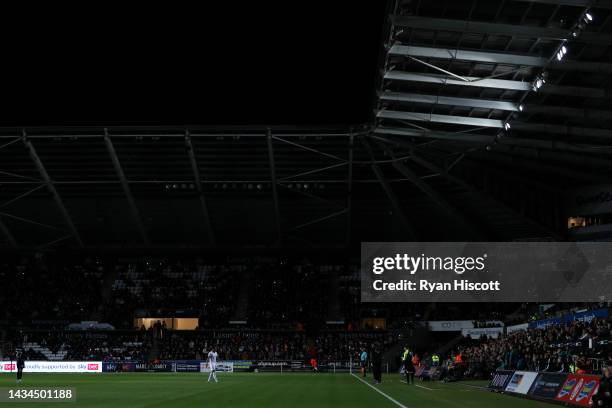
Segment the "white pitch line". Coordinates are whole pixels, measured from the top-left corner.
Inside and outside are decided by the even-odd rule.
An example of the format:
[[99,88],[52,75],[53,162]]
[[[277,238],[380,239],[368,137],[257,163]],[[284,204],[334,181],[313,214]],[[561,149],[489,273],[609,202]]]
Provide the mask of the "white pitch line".
[[485,390],[488,391],[489,389],[490,388],[471,384],[463,383],[459,383],[456,385],[459,385],[464,386],[481,390]]
[[[416,384],[412,384],[415,385],[417,387],[418,387],[432,391],[434,391],[438,389],[433,389],[422,385]],[[407,382],[403,380],[400,380],[401,383],[406,384],[407,384]]]
[[389,400],[401,408],[408,408],[408,407],[399,402],[387,394],[356,375],[353,373],[350,374],[366,385],[382,395]]

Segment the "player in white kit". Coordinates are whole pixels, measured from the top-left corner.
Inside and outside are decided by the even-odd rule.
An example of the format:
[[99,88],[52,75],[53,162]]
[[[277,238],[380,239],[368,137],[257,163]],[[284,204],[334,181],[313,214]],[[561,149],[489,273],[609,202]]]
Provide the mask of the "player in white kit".
[[216,369],[217,359],[218,353],[211,349],[208,354],[208,362],[210,370],[208,381],[209,383],[213,378],[215,382],[218,382],[216,374]]

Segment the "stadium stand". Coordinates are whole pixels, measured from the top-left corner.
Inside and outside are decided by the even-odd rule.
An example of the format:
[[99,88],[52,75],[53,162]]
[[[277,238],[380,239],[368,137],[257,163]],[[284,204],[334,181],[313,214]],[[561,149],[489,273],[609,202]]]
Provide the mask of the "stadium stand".
[[575,372],[579,370],[585,373],[598,371],[602,368],[598,361],[612,360],[612,320],[608,319],[594,319],[589,322],[577,321],[560,325],[552,324],[543,329],[532,329],[516,331],[497,339],[483,338],[472,343],[469,339],[459,350],[468,366],[467,371],[468,375],[478,376],[486,378],[496,369],[526,370],[540,372]]
[[[355,265],[315,263],[304,259],[292,262],[271,260],[255,262],[210,262],[200,258],[184,258],[180,261],[162,257],[80,258],[45,259],[42,255],[23,257],[11,267],[7,264],[0,273],[1,283],[12,293],[27,293],[30,298],[40,298],[40,302],[26,302],[24,297],[3,297],[3,321],[14,322],[19,329],[3,330],[4,353],[10,352],[10,344],[27,351],[29,356],[47,360],[99,360],[200,359],[202,351],[214,343],[223,359],[304,359],[313,354],[325,360],[347,360],[363,344],[379,343],[391,350],[393,345],[415,340],[402,327],[416,327],[428,320],[451,320],[468,316],[474,321],[474,327],[486,327],[504,315],[506,324],[531,321],[565,312],[557,305],[548,305],[544,313],[541,308],[523,304],[453,305],[413,304],[359,304]],[[452,354],[461,353],[463,368],[460,376],[487,378],[496,369],[527,369],[537,371],[568,371],[571,365],[590,372],[601,367],[599,362],[610,358],[611,322],[608,318],[552,324],[543,329],[532,328],[503,335],[499,338],[461,339],[458,343],[452,335],[430,333],[425,346],[415,346],[423,357],[431,355],[453,340]],[[135,326],[135,317],[158,316],[162,310],[189,310],[200,320],[195,331],[170,330],[156,325],[147,329]],[[70,323],[89,320],[93,317],[112,324],[111,331],[85,325],[86,330],[67,330]],[[48,289],[43,283],[49,279],[55,279],[75,291],[62,291],[52,288],[53,297],[48,296]],[[368,318],[382,317],[387,324],[377,332],[368,326]],[[242,302],[247,312],[245,321],[232,320]],[[339,294],[339,309],[328,299],[331,292]],[[253,289],[245,294],[241,284],[246,278]],[[331,315],[341,324],[329,324]],[[580,305],[595,308],[603,304]]]
[[4,290],[3,295],[0,300],[3,317],[11,320],[32,322],[50,320],[61,321],[75,321],[88,320],[101,306],[101,294],[100,289],[105,272],[103,265],[97,260],[86,258],[74,262],[68,261],[55,262],[53,258],[48,259],[40,255],[18,258],[15,263],[12,258],[4,258],[0,273],[0,284]]

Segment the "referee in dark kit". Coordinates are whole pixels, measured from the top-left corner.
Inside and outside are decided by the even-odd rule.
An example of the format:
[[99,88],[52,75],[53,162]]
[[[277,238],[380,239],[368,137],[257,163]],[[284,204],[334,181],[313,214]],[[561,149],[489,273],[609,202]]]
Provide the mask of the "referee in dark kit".
[[382,370],[382,353],[380,348],[378,344],[375,344],[371,357],[370,361],[371,361],[372,370],[375,384],[381,384]]
[[24,353],[20,351],[17,355],[17,359],[16,363],[17,369],[17,383],[19,384],[22,382],[23,370],[25,366]]

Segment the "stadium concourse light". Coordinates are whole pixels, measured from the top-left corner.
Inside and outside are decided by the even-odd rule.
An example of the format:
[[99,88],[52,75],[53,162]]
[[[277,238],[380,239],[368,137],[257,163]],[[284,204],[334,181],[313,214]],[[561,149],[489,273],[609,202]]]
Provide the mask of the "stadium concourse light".
[[544,84],[544,80],[540,77],[537,77],[533,85],[533,90],[537,92]]
[[585,14],[585,18],[587,22],[592,22],[593,20],[593,16],[589,13],[588,12]]
[[558,50],[557,57],[558,61],[561,61],[563,58],[567,53],[567,47],[564,45],[562,45],[562,46],[559,51]]
[[536,91],[536,92],[545,84],[548,77],[548,73],[547,71],[543,71],[534,81],[534,82],[532,86],[534,91]]
[[520,104],[518,107],[518,110],[521,112],[523,112],[525,107],[524,104]]

